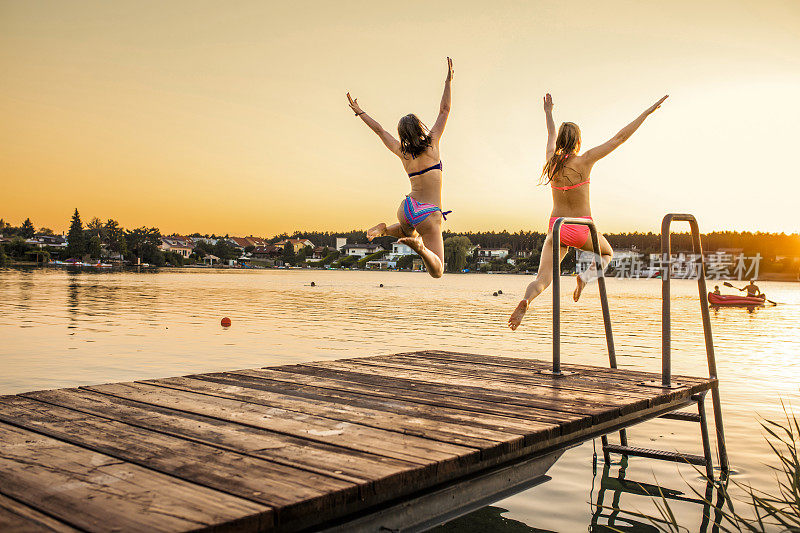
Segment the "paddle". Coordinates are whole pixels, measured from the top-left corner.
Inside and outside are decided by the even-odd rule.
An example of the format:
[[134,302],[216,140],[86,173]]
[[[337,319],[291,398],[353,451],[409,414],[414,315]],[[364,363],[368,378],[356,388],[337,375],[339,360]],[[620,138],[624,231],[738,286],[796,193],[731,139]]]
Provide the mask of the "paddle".
[[[728,287],[738,289],[739,291],[743,291],[747,290],[744,288],[739,288],[726,281],[726,282],[723,283],[723,285]],[[777,305],[777,303],[771,300],[766,299],[764,300],[774,305]]]

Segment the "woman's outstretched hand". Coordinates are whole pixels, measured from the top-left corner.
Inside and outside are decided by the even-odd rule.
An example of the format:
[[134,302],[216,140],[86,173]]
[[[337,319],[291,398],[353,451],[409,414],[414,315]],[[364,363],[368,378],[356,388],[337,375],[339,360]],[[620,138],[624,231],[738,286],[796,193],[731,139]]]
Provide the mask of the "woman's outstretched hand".
[[647,110],[647,114],[650,114],[661,107],[662,103],[669,97],[669,95],[665,95],[652,106]]
[[552,97],[550,93],[547,93],[543,98],[544,111],[547,112],[552,112],[554,106],[553,104]]
[[353,99],[351,96],[349,92],[348,91],[347,96],[349,106],[353,111],[356,115],[360,115],[363,112],[358,104],[357,99]]
[[448,70],[446,78],[446,82],[450,82],[453,79],[454,75],[453,63],[451,58],[447,56],[447,62]]

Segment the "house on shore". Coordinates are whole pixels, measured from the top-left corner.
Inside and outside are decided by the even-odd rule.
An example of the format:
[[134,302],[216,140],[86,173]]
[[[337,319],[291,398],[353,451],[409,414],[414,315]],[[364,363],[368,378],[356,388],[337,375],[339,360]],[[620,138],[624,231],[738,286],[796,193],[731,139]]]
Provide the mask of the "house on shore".
[[268,245],[256,247],[252,250],[251,255],[253,259],[262,260],[273,260],[282,257],[283,249],[275,245],[267,244]]
[[249,236],[247,237],[229,237],[227,241],[231,243],[231,245],[243,251],[247,248],[265,247],[270,245],[269,241],[259,237]]
[[366,243],[364,244],[347,244],[342,247],[341,251],[344,255],[357,257],[361,259],[367,256],[385,250],[382,246],[372,243]]
[[334,247],[323,246],[319,246],[314,248],[310,260],[321,260],[331,253],[332,253],[338,250]]
[[31,238],[26,240],[26,243],[41,247],[45,246],[57,248],[66,248],[68,244],[66,236],[60,235],[51,235],[37,234]]
[[478,265],[486,264],[492,261],[508,259],[510,249],[506,248],[493,248],[477,246],[473,253]]
[[369,261],[366,264],[366,268],[376,270],[385,270],[397,268],[397,263],[400,258],[409,255],[416,255],[414,251],[408,246],[398,242],[393,242],[391,251],[382,258],[380,259]]
[[162,242],[159,248],[165,252],[174,252],[187,259],[192,253],[195,247],[195,245],[191,238],[178,235],[172,235],[170,236],[162,236],[161,240]]
[[292,238],[290,239],[285,239],[275,243],[275,245],[284,248],[287,243],[291,244],[293,248],[295,253],[299,253],[303,249],[308,246],[314,248],[314,243],[308,239]]

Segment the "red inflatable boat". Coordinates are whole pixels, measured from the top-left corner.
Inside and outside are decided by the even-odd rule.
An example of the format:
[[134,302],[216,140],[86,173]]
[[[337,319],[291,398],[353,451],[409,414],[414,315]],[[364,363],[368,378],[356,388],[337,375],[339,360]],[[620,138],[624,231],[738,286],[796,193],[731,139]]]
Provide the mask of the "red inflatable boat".
[[754,297],[735,295],[718,295],[710,292],[708,295],[709,304],[716,306],[763,306],[765,303],[765,296],[758,297]]

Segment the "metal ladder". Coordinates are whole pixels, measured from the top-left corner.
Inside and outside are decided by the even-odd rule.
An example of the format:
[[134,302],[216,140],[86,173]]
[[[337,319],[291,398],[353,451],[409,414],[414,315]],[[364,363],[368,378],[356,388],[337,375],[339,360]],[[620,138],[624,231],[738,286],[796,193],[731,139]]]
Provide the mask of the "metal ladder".
[[[671,223],[676,220],[689,222],[692,234],[693,252],[699,259],[698,286],[709,374],[714,381],[711,390],[719,459],[723,473],[727,473],[729,468],[723,428],[718,382],[705,279],[705,269],[698,225],[694,216],[690,214],[667,214],[662,221],[661,243],[662,267],[662,378],[660,382],[645,382],[640,385],[663,388],[678,388],[680,384],[672,382],[671,369],[671,316],[670,293],[671,257]],[[703,456],[628,446],[626,431],[620,429],[620,444],[609,444],[607,436],[601,436],[604,459],[609,462],[611,453],[679,462],[684,462],[705,467],[708,478],[713,479],[713,467],[704,401],[706,392],[692,396],[688,404],[695,403],[699,413],[675,411],[661,415],[660,418],[694,422],[699,423],[704,452]],[[589,227],[594,254],[593,263],[597,270],[599,291],[601,302],[610,368],[617,367],[605,281],[597,231],[593,222],[587,219],[560,217],[555,222],[552,230],[554,243],[560,243],[560,232],[563,224],[585,225]],[[556,244],[553,248],[553,369],[539,372],[558,377],[575,373],[561,370],[560,345],[560,247]]]

